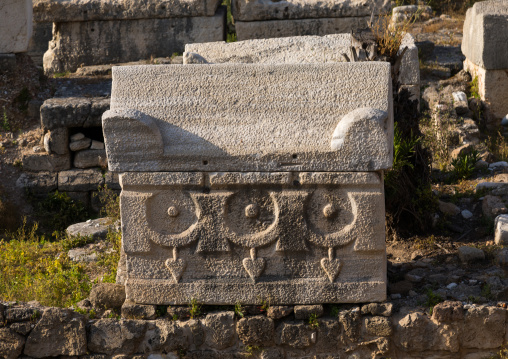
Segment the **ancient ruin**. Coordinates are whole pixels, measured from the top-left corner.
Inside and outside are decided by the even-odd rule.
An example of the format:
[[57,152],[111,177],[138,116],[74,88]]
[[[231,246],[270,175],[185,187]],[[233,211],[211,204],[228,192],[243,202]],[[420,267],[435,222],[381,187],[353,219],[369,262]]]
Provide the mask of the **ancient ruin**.
[[[477,79],[478,92],[482,99],[487,102],[490,113],[497,118],[501,118],[508,114],[508,2],[502,1],[491,1],[479,2],[467,11],[463,34],[462,51],[466,57],[464,64],[464,69]],[[492,121],[488,124],[491,130],[499,126],[499,121]]]
[[278,304],[381,301],[386,297],[386,278],[384,234],[384,211],[382,171],[391,167],[393,129],[390,67],[389,63],[372,62],[368,63],[266,65],[245,64],[132,67],[114,67],[111,109],[102,117],[109,168],[120,173],[123,247],[127,256],[127,298],[140,303],[161,304],[185,304],[192,298],[207,304],[259,303],[262,298]]

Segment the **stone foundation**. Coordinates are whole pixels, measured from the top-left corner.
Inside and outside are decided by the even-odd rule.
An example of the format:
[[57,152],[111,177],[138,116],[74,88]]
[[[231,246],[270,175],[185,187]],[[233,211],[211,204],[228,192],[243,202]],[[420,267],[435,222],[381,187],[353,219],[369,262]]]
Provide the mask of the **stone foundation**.
[[[188,358],[267,358],[289,359],[332,358],[336,359],[361,358],[419,359],[423,358],[466,359],[495,357],[506,343],[506,309],[502,307],[445,302],[434,307],[432,317],[419,308],[402,308],[394,310],[391,303],[373,303],[346,307],[316,306],[237,306],[236,311],[231,307],[199,308],[200,313],[190,320],[190,307],[161,307],[136,305],[126,300],[122,307],[122,318],[110,318],[118,315],[111,310],[95,310],[97,317],[93,319],[68,309],[40,307],[36,302],[29,305],[10,303],[0,304],[0,356],[7,359],[26,358],[43,358],[51,356],[71,356],[78,359],[163,358],[167,359]],[[106,298],[90,297],[97,306],[107,304]],[[92,308],[88,300],[88,307],[81,306],[80,312],[88,313]]]

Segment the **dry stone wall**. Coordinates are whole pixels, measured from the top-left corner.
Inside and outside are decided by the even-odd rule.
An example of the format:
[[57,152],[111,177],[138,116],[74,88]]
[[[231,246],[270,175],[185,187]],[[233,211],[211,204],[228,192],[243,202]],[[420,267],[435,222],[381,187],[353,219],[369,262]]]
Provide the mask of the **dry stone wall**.
[[[417,308],[394,308],[391,303],[370,303],[346,307],[337,307],[317,305],[275,306],[244,306],[235,312],[232,307],[201,308],[202,313],[190,320],[190,307],[158,307],[151,305],[139,305],[125,300],[120,286],[101,292],[94,288],[90,299],[78,303],[79,313],[70,309],[41,307],[38,303],[0,303],[0,357],[9,359],[24,358],[70,357],[81,359],[135,358],[140,359],[215,358],[272,358],[283,359],[304,358],[365,359],[369,358],[416,359],[430,358],[457,359],[494,358],[506,343],[507,324],[505,308],[498,306],[464,304],[460,302],[446,302],[436,305],[431,316]],[[90,320],[92,310],[97,317]]]

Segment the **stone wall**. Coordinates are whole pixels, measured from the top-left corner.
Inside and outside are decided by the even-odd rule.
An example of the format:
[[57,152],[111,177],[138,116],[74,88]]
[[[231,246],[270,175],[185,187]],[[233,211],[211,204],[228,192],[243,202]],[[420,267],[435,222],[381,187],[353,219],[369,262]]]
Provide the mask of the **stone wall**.
[[121,291],[110,291],[116,297],[92,292],[90,299],[80,302],[78,312],[68,309],[42,307],[35,302],[27,304],[7,303],[0,304],[0,356],[6,359],[60,357],[85,359],[128,358],[170,359],[183,358],[306,358],[361,359],[365,358],[418,359],[422,358],[457,359],[494,358],[506,342],[506,309],[501,306],[464,304],[460,302],[445,302],[435,306],[430,317],[422,308],[396,308],[390,303],[375,303],[353,306],[266,306],[234,307],[202,307],[200,315],[190,320],[190,307],[172,307],[141,305],[125,302],[121,308],[104,310],[111,306],[120,306],[123,300]]

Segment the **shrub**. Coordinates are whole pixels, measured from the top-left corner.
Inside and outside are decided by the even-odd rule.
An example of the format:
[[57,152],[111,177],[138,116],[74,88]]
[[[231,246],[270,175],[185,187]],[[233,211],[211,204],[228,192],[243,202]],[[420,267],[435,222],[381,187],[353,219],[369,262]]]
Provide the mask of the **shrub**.
[[458,180],[464,179],[468,179],[473,173],[475,169],[475,164],[479,159],[479,155],[478,151],[474,150],[469,153],[462,154],[455,158],[451,163],[453,167],[453,177]]

